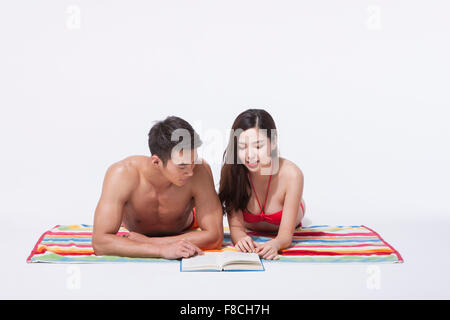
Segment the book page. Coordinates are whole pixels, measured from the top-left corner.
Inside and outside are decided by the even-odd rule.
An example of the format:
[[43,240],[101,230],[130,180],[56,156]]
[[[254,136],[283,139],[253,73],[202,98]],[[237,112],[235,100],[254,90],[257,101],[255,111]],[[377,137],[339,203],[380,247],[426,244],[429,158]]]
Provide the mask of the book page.
[[182,258],[182,269],[185,270],[221,270],[220,261],[219,263],[219,258],[222,253],[220,252],[204,252],[204,255],[197,255],[193,257],[187,258]]
[[223,268],[224,271],[264,271],[263,265],[261,264],[237,264],[233,263],[225,266]]
[[222,262],[222,266],[230,265],[231,264],[252,265],[261,265],[261,262],[259,257],[257,253],[248,253],[233,251],[225,251],[223,254]]

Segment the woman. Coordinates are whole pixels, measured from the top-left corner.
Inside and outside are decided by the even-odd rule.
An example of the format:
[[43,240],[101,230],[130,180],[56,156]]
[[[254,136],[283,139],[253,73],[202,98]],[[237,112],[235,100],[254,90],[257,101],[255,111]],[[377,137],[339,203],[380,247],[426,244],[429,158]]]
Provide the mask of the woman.
[[[265,259],[278,259],[278,251],[290,246],[294,230],[301,225],[305,210],[305,205],[302,197],[304,180],[302,171],[294,163],[278,156],[277,133],[274,121],[267,111],[260,109],[250,109],[241,113],[236,119],[233,124],[229,142],[224,154],[224,163],[222,167],[219,191],[219,197],[228,219],[232,241],[238,250],[244,252],[255,252]],[[257,244],[246,234],[245,229],[262,232],[276,232],[277,236],[273,239],[262,244]]]

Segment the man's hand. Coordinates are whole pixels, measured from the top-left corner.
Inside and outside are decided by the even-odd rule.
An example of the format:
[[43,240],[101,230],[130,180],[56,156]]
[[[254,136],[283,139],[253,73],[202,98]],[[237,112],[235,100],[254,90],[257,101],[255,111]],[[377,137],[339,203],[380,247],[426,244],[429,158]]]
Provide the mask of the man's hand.
[[262,244],[258,244],[256,251],[261,258],[268,260],[273,260],[273,259],[277,260],[279,259],[278,252],[280,249],[280,245],[278,240],[277,239],[273,239],[271,240],[266,242]]
[[150,243],[150,238],[142,234],[130,231],[128,234],[123,235],[123,237],[126,237],[131,240],[140,242],[149,243]]
[[172,259],[185,258],[193,256],[197,254],[204,254],[202,250],[198,247],[192,243],[187,240],[183,239],[167,243],[159,242],[158,244],[158,238],[154,238],[148,237],[142,234],[134,232],[130,232],[123,236],[131,240],[146,243],[151,243],[160,246],[160,256],[167,259]]
[[202,250],[198,247],[190,242],[186,240],[182,239],[182,240],[167,244],[162,244],[160,248],[159,247],[161,257],[166,259],[170,259],[187,258],[193,256],[197,254],[202,255],[204,254]]

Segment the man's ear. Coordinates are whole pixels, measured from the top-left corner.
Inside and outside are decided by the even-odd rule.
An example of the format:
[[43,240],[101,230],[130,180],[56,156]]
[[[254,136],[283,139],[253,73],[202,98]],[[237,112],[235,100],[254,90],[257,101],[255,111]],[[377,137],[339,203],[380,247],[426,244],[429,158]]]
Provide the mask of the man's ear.
[[151,162],[153,166],[157,168],[158,167],[161,165],[162,165],[162,160],[156,155],[152,155],[151,158]]

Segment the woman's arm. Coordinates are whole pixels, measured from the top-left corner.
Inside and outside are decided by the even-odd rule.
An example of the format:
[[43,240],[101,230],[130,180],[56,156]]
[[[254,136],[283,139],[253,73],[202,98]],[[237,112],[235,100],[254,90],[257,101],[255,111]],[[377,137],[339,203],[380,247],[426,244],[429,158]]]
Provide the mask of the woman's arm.
[[283,211],[282,218],[276,239],[280,246],[279,250],[289,247],[291,244],[294,231],[296,227],[296,223],[302,197],[304,181],[304,177],[302,172],[298,167],[293,167],[290,171],[287,186],[285,198],[283,206]]
[[242,211],[240,210],[236,210],[238,211],[232,210],[231,214],[227,214],[227,217],[230,230],[230,234],[233,244],[236,244],[238,241],[247,236],[245,229]]
[[238,250],[244,252],[256,252],[257,245],[250,236],[247,235],[242,212],[241,210],[233,210],[230,216],[228,213],[227,217],[230,230],[230,235],[233,243]]
[[293,234],[296,226],[296,222],[303,191],[303,173],[295,166],[293,171],[292,168],[284,179],[287,179],[286,193],[283,208],[283,213],[279,229],[276,237],[272,240],[268,241],[263,244],[258,246],[256,251],[260,257],[270,260],[273,259],[278,259],[278,251],[284,249],[291,245]]

